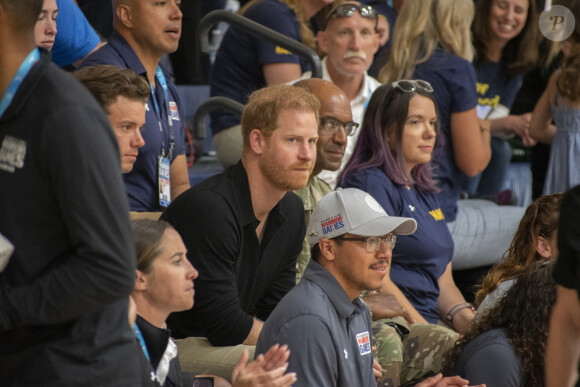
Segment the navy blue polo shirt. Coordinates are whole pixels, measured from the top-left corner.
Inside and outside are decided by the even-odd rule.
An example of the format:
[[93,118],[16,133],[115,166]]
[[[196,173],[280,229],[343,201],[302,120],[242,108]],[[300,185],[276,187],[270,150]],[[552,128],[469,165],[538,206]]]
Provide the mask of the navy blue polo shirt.
[[[163,89],[158,79],[156,79],[155,96],[160,112],[160,116],[156,111],[153,99],[150,95],[146,108],[146,122],[142,135],[146,145],[139,149],[139,154],[132,171],[124,175],[126,189],[132,211],[159,211],[164,209],[159,204],[158,171],[158,161],[163,151],[167,158],[170,146],[170,135],[168,119],[168,108],[173,123],[174,139],[174,148],[171,159],[172,163],[177,156],[185,153],[184,116],[176,89],[171,79],[171,74],[163,68],[168,88],[169,101],[167,103]],[[117,31],[113,31],[107,44],[92,54],[81,64],[80,68],[100,64],[108,64],[131,69],[147,80],[146,70],[137,55],[128,43]]]

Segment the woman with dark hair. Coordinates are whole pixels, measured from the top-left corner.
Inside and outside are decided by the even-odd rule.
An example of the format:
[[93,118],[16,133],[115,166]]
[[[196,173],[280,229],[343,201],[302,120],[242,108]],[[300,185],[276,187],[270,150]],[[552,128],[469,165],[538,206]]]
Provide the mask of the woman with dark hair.
[[[138,316],[134,326],[135,332],[150,366],[151,379],[162,386],[182,386],[182,377],[177,356],[177,347],[171,338],[165,322],[170,313],[190,309],[194,303],[194,287],[193,280],[199,275],[186,256],[187,251],[181,237],[168,222],[141,219],[132,221],[133,232],[137,256],[137,265],[135,286],[132,296],[135,302]],[[275,345],[265,354],[260,356],[253,362],[247,365],[248,355],[247,351],[242,355],[232,374],[232,386],[290,386],[296,379],[295,375],[290,373],[284,375],[289,354],[286,346],[282,347]],[[230,385],[224,379],[209,376],[219,382],[219,386]],[[194,386],[204,386],[200,378]]]
[[433,90],[430,84],[421,80],[401,80],[390,84],[382,85],[373,94],[366,110],[359,138],[353,155],[340,178],[341,186],[358,188],[371,194],[381,205],[389,215],[410,217],[416,219],[418,226],[416,233],[410,236],[399,236],[390,265],[390,273],[386,276],[381,290],[395,295],[399,303],[408,310],[412,317],[418,322],[436,323],[440,317],[459,332],[465,331],[474,315],[473,307],[467,303],[453,281],[450,262],[453,254],[454,243],[435,195],[437,190],[432,174],[430,161],[434,149],[441,146],[442,140],[438,133],[438,119]]
[[456,343],[455,347],[449,351],[445,365],[444,372],[469,379],[471,383],[484,383],[488,386],[501,387],[535,387],[544,385],[545,353],[548,334],[548,328],[551,311],[556,299],[556,284],[552,276],[554,261],[536,261],[517,277],[517,281],[495,306],[476,319],[472,326]]
[[441,129],[441,137],[445,137],[444,151],[433,155],[434,171],[439,191],[436,195],[454,241],[453,264],[455,270],[476,268],[496,263],[508,247],[518,222],[523,214],[523,208],[508,206],[499,207],[491,201],[479,200],[459,200],[462,186],[467,176],[475,176],[486,168],[491,154],[489,121],[478,119],[476,109],[477,104],[476,79],[472,63],[473,55],[470,30],[474,9],[473,0],[405,0],[398,17],[393,36],[393,48],[388,61],[381,71],[380,79],[383,83],[411,78],[427,80],[432,86],[438,110],[438,119]]
[[536,144],[529,134],[531,113],[510,116],[509,111],[522,82],[523,75],[535,66],[538,55],[538,30],[535,0],[479,0],[476,5],[476,14],[472,26],[473,37],[476,54],[473,62],[477,80],[478,106],[478,115],[480,119],[489,120],[492,137],[491,145],[492,157],[486,169],[480,174],[468,180],[463,188],[470,194],[495,194],[501,191],[511,157],[511,148],[505,138],[516,134],[521,137],[524,145],[529,146]]
[[496,303],[515,282],[515,278],[534,262],[557,258],[558,254],[557,239],[559,212],[563,193],[539,197],[527,208],[515,234],[509,249],[505,253],[504,260],[493,267],[484,279],[475,297],[475,304],[478,305],[477,314],[479,315]]

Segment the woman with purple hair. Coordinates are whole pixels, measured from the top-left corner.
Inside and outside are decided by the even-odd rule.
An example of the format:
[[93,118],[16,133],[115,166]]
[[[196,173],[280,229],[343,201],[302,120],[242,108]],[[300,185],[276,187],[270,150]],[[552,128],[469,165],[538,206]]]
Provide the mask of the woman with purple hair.
[[417,322],[437,323],[439,317],[459,332],[465,332],[475,314],[472,305],[467,303],[453,281],[451,267],[454,243],[435,195],[437,189],[433,178],[430,164],[433,151],[441,148],[443,137],[439,135],[437,111],[432,87],[428,82],[420,80],[400,80],[391,84],[382,85],[374,92],[365,113],[358,142],[352,157],[340,177],[340,186],[358,188],[371,194],[382,206],[389,215],[411,217],[418,222],[417,232],[410,236],[398,236],[397,249],[393,251],[390,273],[385,278],[381,290],[395,295],[399,303],[406,308]]

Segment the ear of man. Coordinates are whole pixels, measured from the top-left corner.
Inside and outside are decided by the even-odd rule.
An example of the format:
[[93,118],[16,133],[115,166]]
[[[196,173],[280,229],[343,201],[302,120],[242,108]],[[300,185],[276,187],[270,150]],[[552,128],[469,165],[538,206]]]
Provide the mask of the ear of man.
[[266,139],[262,132],[258,129],[254,129],[250,132],[249,139],[249,144],[254,153],[261,155],[263,152]]
[[129,5],[124,3],[120,3],[115,9],[117,21],[123,26],[128,29],[132,29],[133,27],[133,22],[132,18],[131,9]]
[[320,256],[319,254],[318,262],[322,264],[324,261],[330,263],[335,260],[335,242],[329,239],[324,239],[324,238],[319,241]]
[[317,36],[317,40],[319,50],[326,54],[328,53],[327,46],[327,38],[326,31],[318,31]]

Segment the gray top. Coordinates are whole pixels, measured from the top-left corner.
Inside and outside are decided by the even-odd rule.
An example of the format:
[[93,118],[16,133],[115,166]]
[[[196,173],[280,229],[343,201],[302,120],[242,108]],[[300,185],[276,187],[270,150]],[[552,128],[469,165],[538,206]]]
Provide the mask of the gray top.
[[267,351],[274,343],[287,344],[291,351],[288,372],[297,372],[297,382],[292,386],[333,386],[356,387],[376,386],[372,368],[373,362],[371,320],[370,313],[358,297],[352,303],[341,286],[329,272],[315,261],[311,260],[300,283],[289,292],[281,301],[264,324],[256,348],[256,356]]
[[477,310],[477,316],[481,315],[487,310],[495,306],[498,302],[513,285],[515,283],[515,279],[507,279],[509,280],[502,281],[492,292],[488,293],[479,306]]
[[463,348],[456,362],[454,372],[458,375],[468,380],[471,385],[484,384],[488,387],[516,387],[523,386],[525,380],[523,372],[521,368],[520,360],[510,345],[506,328],[497,328],[481,334],[475,338]]

